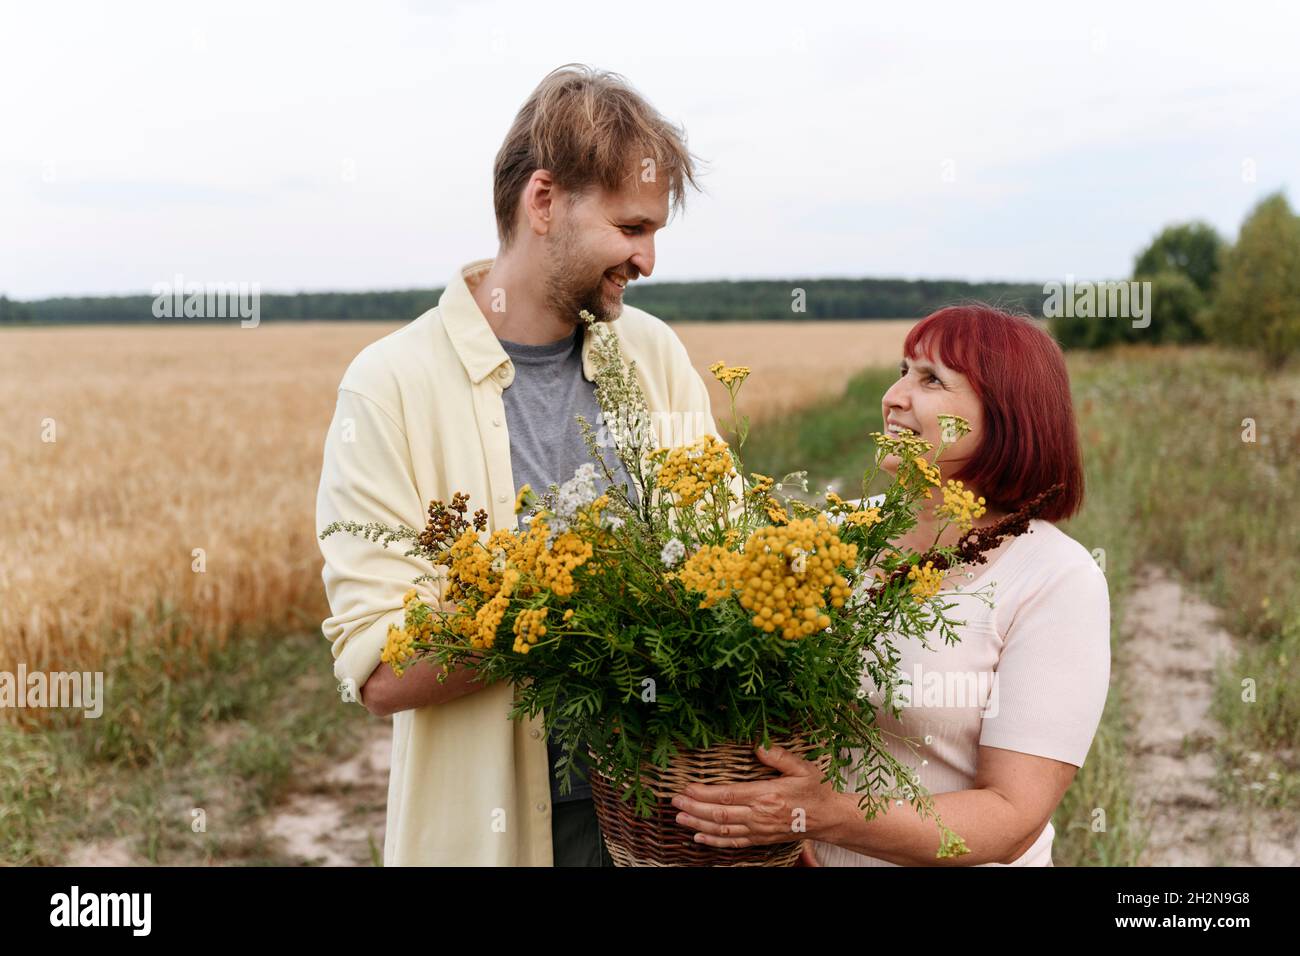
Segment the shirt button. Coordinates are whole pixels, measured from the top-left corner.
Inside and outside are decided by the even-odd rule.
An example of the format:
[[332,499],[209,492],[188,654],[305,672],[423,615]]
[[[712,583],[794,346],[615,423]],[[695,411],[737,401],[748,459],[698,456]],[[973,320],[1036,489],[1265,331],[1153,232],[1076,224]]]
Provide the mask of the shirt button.
[[507,496],[504,494],[500,494],[498,497],[498,501],[503,504],[507,500]]
[[501,420],[498,418],[492,418],[492,425],[499,427],[501,424]]
[[530,736],[535,739],[540,738],[540,732],[535,729],[530,732]]
[[539,812],[545,812],[546,808],[546,803],[539,803],[536,805]]

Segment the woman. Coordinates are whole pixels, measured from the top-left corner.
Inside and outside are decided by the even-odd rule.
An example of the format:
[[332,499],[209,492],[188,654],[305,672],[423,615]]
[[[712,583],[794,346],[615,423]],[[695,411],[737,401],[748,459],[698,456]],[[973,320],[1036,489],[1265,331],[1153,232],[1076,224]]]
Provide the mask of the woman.
[[[1032,321],[980,305],[941,309],[913,327],[905,341],[900,376],[881,400],[886,430],[910,429],[938,447],[940,413],[963,416],[973,429],[946,449],[937,463],[944,481],[955,478],[988,503],[976,526],[988,526],[1058,482],[1065,488],[1023,535],[1006,540],[979,566],[953,568],[943,584],[962,640],[949,646],[932,633],[929,650],[915,640],[898,642],[908,699],[898,718],[879,710],[887,744],[898,761],[915,769],[944,824],[965,839],[969,854],[938,860],[939,828],[905,801],[894,801],[867,822],[853,792],[837,793],[813,764],[778,748],[757,755],[782,773],[769,781],[725,786],[691,785],[674,799],[680,823],[697,831],[695,840],[719,847],[791,841],[793,819],[802,820],[806,864],[852,866],[911,865],[1051,865],[1051,816],[1087,754],[1106,699],[1109,677],[1109,604],[1106,582],[1088,550],[1054,526],[1082,505],[1083,477],[1067,372],[1059,346]],[[936,494],[902,545],[921,552],[931,545],[943,521],[935,515]],[[961,532],[948,526],[938,543],[954,544]],[[879,705],[880,694],[864,673],[863,689]],[[892,456],[882,466],[893,473],[900,462]]]

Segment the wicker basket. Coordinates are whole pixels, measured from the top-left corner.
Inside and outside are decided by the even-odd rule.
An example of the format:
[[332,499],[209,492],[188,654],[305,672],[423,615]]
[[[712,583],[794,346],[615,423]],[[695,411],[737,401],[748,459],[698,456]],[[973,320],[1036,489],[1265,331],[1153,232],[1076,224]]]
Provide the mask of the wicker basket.
[[[703,867],[758,866],[771,867],[795,865],[801,855],[800,841],[736,848],[720,848],[694,842],[695,830],[675,822],[678,812],[670,799],[691,783],[711,785],[747,782],[780,776],[778,772],[757,759],[753,745],[728,743],[701,750],[679,751],[664,769],[644,764],[640,777],[657,798],[650,817],[640,817],[631,799],[623,801],[613,782],[597,769],[593,754],[589,777],[595,809],[606,847],[617,866],[692,866]],[[771,743],[802,757],[814,746],[801,735],[781,738],[773,737]],[[819,762],[824,771],[830,759],[823,756]]]

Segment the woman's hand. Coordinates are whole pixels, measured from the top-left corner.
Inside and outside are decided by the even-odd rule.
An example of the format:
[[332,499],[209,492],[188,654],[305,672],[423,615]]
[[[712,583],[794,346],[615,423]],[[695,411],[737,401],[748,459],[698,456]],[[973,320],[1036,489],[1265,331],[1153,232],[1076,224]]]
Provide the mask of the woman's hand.
[[760,747],[755,752],[761,761],[782,773],[779,778],[738,784],[714,785],[691,784],[673,799],[673,805],[678,808],[677,822],[698,831],[695,835],[696,842],[719,847],[742,847],[814,839],[827,841],[840,822],[841,796],[829,782],[823,783],[821,767],[777,746],[766,752]]

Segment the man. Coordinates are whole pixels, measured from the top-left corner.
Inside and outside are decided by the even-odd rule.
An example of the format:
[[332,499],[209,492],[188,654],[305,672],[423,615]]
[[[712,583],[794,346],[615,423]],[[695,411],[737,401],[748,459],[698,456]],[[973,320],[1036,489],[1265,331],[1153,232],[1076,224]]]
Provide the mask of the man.
[[[716,430],[706,389],[676,334],[659,319],[621,303],[625,284],[653,273],[656,234],[695,182],[694,164],[681,135],[617,75],[568,65],[548,75],[521,108],[496,158],[493,196],[500,247],[495,258],[470,263],[453,276],[436,308],[361,351],[343,377],[325,449],[316,515],[318,528],[344,518],[423,528],[429,501],[467,492],[471,509],[486,508],[491,528],[517,526],[515,494],[526,482],[539,492],[567,480],[590,456],[574,416],[580,414],[599,429],[599,409],[594,396],[592,342],[578,318],[584,308],[616,333],[626,358],[635,363],[660,444],[686,443]],[[513,690],[503,683],[483,685],[467,667],[439,682],[431,665],[415,666],[399,679],[379,660],[390,623],[402,621],[402,596],[428,567],[363,538],[337,534],[322,541],[323,577],[332,612],[322,628],[332,647],[340,688],[374,714],[393,717],[393,757],[389,785],[385,865],[612,865],[601,841],[585,779],[566,797],[559,794],[542,722],[507,720]]]

